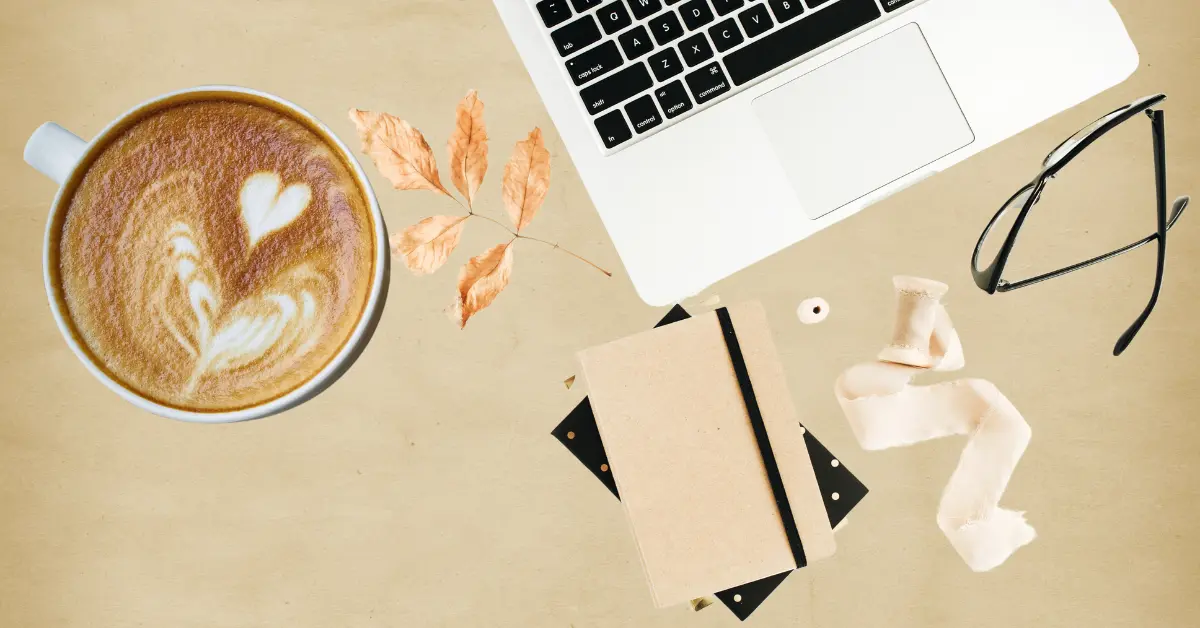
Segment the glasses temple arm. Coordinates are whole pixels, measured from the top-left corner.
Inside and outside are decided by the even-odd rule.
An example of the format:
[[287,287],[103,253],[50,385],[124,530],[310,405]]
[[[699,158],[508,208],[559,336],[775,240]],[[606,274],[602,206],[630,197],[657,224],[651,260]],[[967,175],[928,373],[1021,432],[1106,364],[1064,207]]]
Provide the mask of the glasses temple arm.
[[1152,312],[1159,298],[1165,267],[1167,220],[1165,141],[1165,131],[1164,112],[1160,109],[1147,112],[1152,121],[1156,190],[1156,206],[1158,231],[1156,235],[1158,240],[1156,274],[1153,290],[1149,300],[1143,311],[1133,323],[1120,337],[1114,347],[1113,355],[1118,356],[1122,354],[1139,332]]

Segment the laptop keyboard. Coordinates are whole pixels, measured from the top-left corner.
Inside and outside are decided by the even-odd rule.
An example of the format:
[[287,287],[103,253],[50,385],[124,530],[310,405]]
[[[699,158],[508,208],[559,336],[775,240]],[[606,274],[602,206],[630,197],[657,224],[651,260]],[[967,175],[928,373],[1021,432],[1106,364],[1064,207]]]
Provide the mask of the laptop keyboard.
[[648,132],[681,121],[686,115],[744,88],[756,80],[774,74],[817,49],[919,0],[539,0],[534,4],[604,146],[610,149],[623,148]]

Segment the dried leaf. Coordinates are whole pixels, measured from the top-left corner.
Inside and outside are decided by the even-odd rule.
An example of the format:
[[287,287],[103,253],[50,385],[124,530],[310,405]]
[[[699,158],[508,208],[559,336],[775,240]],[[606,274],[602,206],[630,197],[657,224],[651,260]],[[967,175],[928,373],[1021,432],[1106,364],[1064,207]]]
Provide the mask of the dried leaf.
[[452,316],[462,329],[466,323],[472,316],[490,305],[509,282],[513,264],[513,249],[511,241],[496,246],[469,260],[460,271],[458,279],[458,296],[452,311]]
[[475,90],[471,90],[458,105],[456,111],[456,126],[448,141],[448,150],[450,162],[450,171],[453,184],[463,195],[467,202],[468,207],[473,207],[473,201],[486,173],[488,166],[488,135],[483,116],[485,104],[479,99]]
[[541,129],[536,127],[525,140],[517,143],[512,156],[505,168],[503,184],[503,200],[507,211],[518,233],[529,224],[545,200],[550,181],[550,155],[544,144]]
[[450,196],[440,180],[435,157],[424,136],[407,122],[389,114],[351,109],[349,115],[359,131],[363,152],[370,156],[383,176],[389,180],[397,190],[428,190]]
[[432,273],[441,267],[458,244],[467,220],[470,216],[433,216],[425,219],[393,235],[391,239],[391,246],[393,253],[401,258],[407,268],[416,275]]
[[564,380],[564,384],[567,389],[570,390],[574,383],[577,376],[573,375]]

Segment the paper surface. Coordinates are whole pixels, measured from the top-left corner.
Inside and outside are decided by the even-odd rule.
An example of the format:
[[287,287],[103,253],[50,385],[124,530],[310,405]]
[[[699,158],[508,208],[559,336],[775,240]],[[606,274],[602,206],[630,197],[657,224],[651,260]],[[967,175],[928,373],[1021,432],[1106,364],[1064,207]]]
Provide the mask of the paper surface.
[[[569,157],[555,152],[550,198],[531,228],[615,272],[611,280],[538,243],[521,241],[511,290],[461,332],[439,313],[451,301],[458,264],[498,242],[503,232],[472,218],[452,263],[433,277],[413,278],[396,266],[381,329],[350,372],[316,400],[276,418],[232,426],[196,426],[158,419],[132,407],[96,381],[67,348],[48,310],[41,268],[47,211],[56,186],[20,162],[27,134],[49,119],[87,138],[135,102],[170,89],[219,82],[262,88],[301,103],[359,152],[347,107],[371,107],[402,114],[424,132],[443,166],[456,102],[473,86],[487,102],[494,163],[480,193],[493,200],[480,210],[504,221],[498,176],[514,142],[539,125],[551,147],[562,143],[490,0],[361,2],[244,2],[18,0],[4,3],[0,30],[0,98],[4,99],[0,271],[5,289],[0,418],[0,627],[330,628],[458,626],[541,628],[733,628],[739,624],[720,610],[655,609],[648,598],[621,506],[544,432],[588,391],[582,379],[568,392],[560,380],[577,372],[573,351],[643,330],[657,315],[634,291]],[[1115,2],[1143,56],[1132,80],[756,265],[717,286],[726,303],[762,299],[802,421],[871,488],[870,497],[852,512],[833,561],[791,575],[744,628],[806,627],[971,628],[1185,627],[1196,624],[1200,583],[1200,487],[1199,367],[1200,225],[1191,207],[1171,235],[1163,297],[1131,350],[1113,360],[1112,343],[1138,314],[1154,284],[1153,246],[1041,286],[990,296],[973,287],[966,260],[985,223],[1057,143],[1117,106],[1157,91],[1167,91],[1169,186],[1172,193],[1200,193],[1200,84],[1196,79],[1198,1]],[[829,388],[837,373],[879,350],[894,303],[884,282],[896,271],[943,275],[952,281],[951,312],[968,339],[973,375],[992,378],[1028,417],[1044,417],[1006,496],[1035,515],[1041,538],[998,572],[975,577],[931,522],[943,484],[961,455],[959,438],[879,454],[860,451]],[[1150,134],[1145,119],[1108,135],[1054,182],[1012,261],[1060,246],[1064,265],[1150,234],[1154,228]],[[428,214],[455,212],[449,200],[397,191],[365,163],[392,232]],[[828,299],[832,315],[818,326],[801,326],[791,312],[809,295]]]
[[[668,606],[796,568],[717,318],[711,313],[580,352],[579,356],[597,423],[657,606]],[[836,546],[764,312],[759,304],[746,304],[729,309],[809,563],[832,554]]]

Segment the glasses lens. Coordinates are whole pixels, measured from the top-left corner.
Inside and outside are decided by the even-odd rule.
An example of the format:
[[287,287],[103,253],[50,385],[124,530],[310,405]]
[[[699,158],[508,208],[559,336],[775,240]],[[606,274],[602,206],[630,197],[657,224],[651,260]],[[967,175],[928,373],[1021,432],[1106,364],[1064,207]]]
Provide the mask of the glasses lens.
[[[1106,134],[1059,170],[1053,180],[1048,180],[1036,205],[1020,228],[1020,240],[1006,266],[1004,279],[1014,282],[1051,273],[1103,255],[1144,238],[1157,231],[1157,217],[1154,199],[1155,175],[1149,140],[1142,124],[1125,124]],[[1142,251],[1131,254],[1129,258],[1149,256],[1150,262],[1137,262],[1130,258],[1108,264],[1153,263],[1154,254]],[[1112,280],[1114,269],[1088,271],[1098,281]],[[1133,293],[1145,288],[1135,281],[1130,287]],[[1062,279],[1068,284],[1081,278]],[[1105,285],[1108,290],[1117,290],[1116,285]],[[991,236],[1002,240],[1003,235],[997,233]],[[1019,206],[1008,213],[1018,213]],[[1152,268],[1145,273],[1152,278]]]
[[979,256],[979,270],[983,270],[996,259],[1022,208],[1027,201],[1033,189],[1031,184],[1011,198],[996,215],[984,236]]

